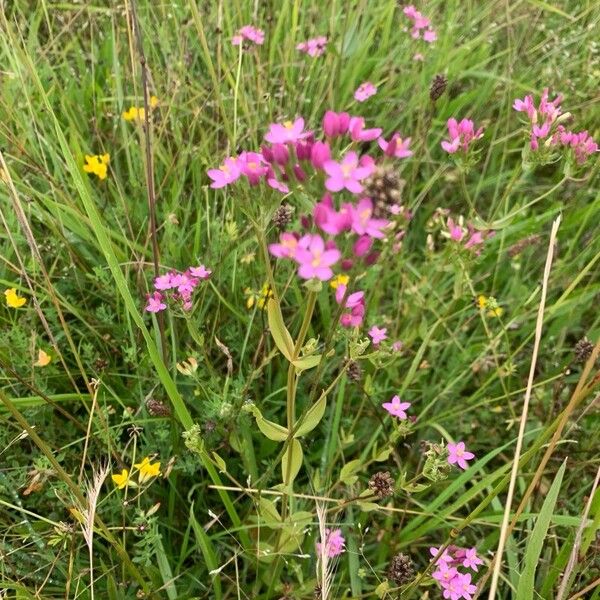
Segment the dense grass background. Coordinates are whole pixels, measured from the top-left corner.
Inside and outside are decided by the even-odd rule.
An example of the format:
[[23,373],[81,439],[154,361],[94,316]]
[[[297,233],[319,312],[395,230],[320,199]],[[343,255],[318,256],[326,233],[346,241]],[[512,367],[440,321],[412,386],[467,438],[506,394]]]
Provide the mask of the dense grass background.
[[[366,513],[355,503],[331,504],[327,519],[343,527],[348,549],[336,564],[333,598],[369,598],[384,579],[390,557],[402,550],[422,573],[430,560],[428,548],[450,541],[479,549],[489,567],[496,548],[529,366],[551,222],[562,215],[545,312],[542,340],[514,504],[517,508],[561,415],[569,420],[507,543],[498,598],[554,598],[578,534],[581,538],[566,597],[598,598],[600,495],[596,489],[587,521],[581,521],[598,467],[598,386],[570,402],[578,382],[598,375],[574,360],[573,347],[580,338],[600,339],[600,208],[597,159],[591,158],[580,172],[564,174],[562,163],[524,168],[521,151],[527,140],[512,100],[547,87],[564,94],[563,109],[573,113],[577,127],[599,137],[598,82],[600,78],[599,9],[595,1],[426,1],[417,7],[431,18],[440,38],[432,47],[409,37],[401,4],[393,1],[281,1],[66,2],[0,1],[0,144],[3,181],[0,185],[0,286],[17,289],[29,300],[23,309],[0,308],[0,406],[2,461],[0,468],[0,588],[17,598],[91,598],[89,553],[75,511],[93,467],[108,461],[115,472],[154,452],[171,472],[126,506],[109,479],[101,491],[93,555],[96,598],[312,598],[315,585],[316,496],[340,501],[354,498],[380,467],[411,480],[423,465],[423,442],[462,438],[478,457],[472,468],[415,494],[400,488],[394,500]],[[286,364],[273,345],[263,310],[247,307],[248,290],[260,290],[267,278],[256,236],[240,206],[266,199],[210,189],[206,171],[240,149],[257,149],[271,121],[302,115],[315,128],[328,108],[352,111],[385,130],[412,136],[415,156],[400,163],[405,203],[414,214],[399,255],[391,253],[361,276],[372,322],[384,324],[405,349],[395,360],[362,361],[364,374],[359,386],[341,377],[330,391],[325,416],[304,446],[304,465],[296,481],[292,509],[298,516],[300,543],[268,561],[257,556],[257,542],[268,543],[279,533],[255,489],[272,490],[280,483],[279,446],[263,437],[242,405],[252,400],[270,420],[285,423]],[[121,111],[144,105],[136,17],[149,71],[149,91],[161,101],[152,116],[151,149],[161,267],[179,269],[202,262],[215,271],[189,318],[167,313],[162,341],[157,321],[142,312],[154,272],[149,223],[146,141],[143,126],[122,120]],[[497,232],[480,257],[462,263],[439,239],[433,251],[426,243],[437,207],[469,216],[468,194],[479,219]],[[477,166],[463,177],[439,146],[451,117],[470,117],[487,128]],[[391,443],[392,428],[378,407],[395,392],[414,404],[415,428],[382,463],[372,458]],[[298,402],[301,412],[336,378],[348,350],[344,336],[333,335],[334,354],[316,380],[312,370],[301,379]],[[293,283],[281,302],[285,322],[294,336],[302,320],[304,288]],[[309,335],[325,340],[335,324],[330,292],[321,292]],[[265,45],[242,55],[229,41],[238,28],[249,22],[266,30]],[[111,155],[108,179],[101,181],[82,172],[85,153]],[[297,43],[319,34],[331,38],[326,55],[314,60],[294,50]],[[505,310],[501,318],[489,318],[474,306],[475,293],[495,297]],[[403,598],[441,597],[426,575],[401,593]],[[438,72],[448,76],[448,92],[433,106],[429,99],[429,83]],[[379,85],[379,93],[361,106],[352,99],[355,88],[367,79]],[[569,457],[555,505],[541,507],[565,458]],[[534,589],[516,590],[532,560],[537,564]],[[297,192],[290,199],[298,214],[309,211],[314,198]],[[359,459],[358,482],[340,481],[343,465]],[[175,366],[192,355],[200,365],[192,378]],[[152,416],[149,398],[171,407],[171,416]],[[40,348],[52,355],[48,367],[34,367]],[[283,288],[291,272],[279,267],[275,277]],[[218,342],[231,352],[233,369]],[[536,560],[535,540],[544,542]]]

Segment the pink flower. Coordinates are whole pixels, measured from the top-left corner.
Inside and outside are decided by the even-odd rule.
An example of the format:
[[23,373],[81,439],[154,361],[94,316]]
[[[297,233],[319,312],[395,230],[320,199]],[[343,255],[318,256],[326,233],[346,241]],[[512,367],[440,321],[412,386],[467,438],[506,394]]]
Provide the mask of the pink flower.
[[412,156],[413,152],[408,149],[412,138],[408,137],[403,140],[396,131],[388,143],[382,136],[378,140],[378,144],[386,156],[393,156],[397,158],[406,158]]
[[322,281],[327,281],[333,276],[333,272],[330,267],[340,259],[341,255],[340,251],[336,247],[326,249],[323,239],[318,235],[312,235],[307,245],[303,246],[299,245],[296,251],[294,259],[299,263],[298,275],[303,279],[309,279],[316,278]]
[[316,544],[318,554],[323,553],[332,558],[342,554],[345,550],[345,540],[340,529],[331,530],[326,528],[326,535],[324,545],[321,541]]
[[456,587],[461,595],[457,597],[466,600],[472,600],[472,595],[478,590],[476,585],[471,584],[471,574],[462,574],[458,573],[454,580],[456,583]]
[[589,156],[598,151],[598,145],[589,134],[586,130],[576,133],[567,130],[560,124],[552,139],[553,145],[561,145],[572,149],[578,164],[583,164]]
[[383,403],[382,406],[390,415],[397,417],[402,420],[404,420],[408,418],[406,411],[412,404],[407,402],[402,402],[399,396],[395,395],[390,402]]
[[376,139],[381,135],[382,131],[380,128],[364,129],[365,125],[365,120],[361,117],[351,117],[348,126],[352,140],[364,142],[367,141],[372,141]]
[[231,157],[225,159],[224,163],[217,169],[209,169],[207,172],[208,176],[213,180],[210,187],[216,189],[224,187],[231,183],[235,182],[240,177],[241,173],[240,169],[235,158]]
[[322,169],[325,162],[331,160],[331,152],[329,144],[326,142],[322,142],[318,141],[313,144],[311,151],[310,158],[313,166],[317,169]]
[[397,352],[401,352],[403,348],[404,343],[400,340],[398,340],[394,342],[391,347],[392,351]]
[[466,234],[466,232],[459,224],[454,222],[454,220],[450,217],[448,217],[447,222],[447,226],[450,239],[454,241],[461,242]]
[[190,275],[199,279],[208,279],[212,273],[211,269],[207,268],[202,264],[197,267],[190,267],[189,270]]
[[414,59],[412,60],[416,62],[420,62],[424,61],[424,55],[421,53],[415,53],[412,58]]
[[343,204],[339,212],[334,210],[332,199],[330,194],[326,194],[319,203],[316,203],[313,210],[313,217],[316,225],[325,232],[331,235],[336,235],[351,228],[352,218],[352,205],[347,203]]
[[264,42],[264,31],[256,28],[250,25],[246,25],[239,29],[236,35],[232,39],[232,45],[237,46],[242,44],[244,40],[246,40],[258,45],[262,45]]
[[537,122],[537,112],[534,105],[532,95],[526,95],[523,100],[519,99],[515,99],[513,105],[513,109],[519,112],[526,112],[531,122],[533,123]]
[[372,326],[368,333],[371,338],[373,345],[376,346],[382,341],[387,338],[387,328],[379,328],[376,326]]
[[309,134],[309,132],[304,132],[304,119],[301,116],[294,121],[286,121],[282,124],[278,123],[272,123],[268,132],[265,136],[265,140],[273,144],[280,144],[293,143],[306,138]]
[[269,244],[269,250],[271,254],[278,258],[295,258],[296,251],[299,246],[299,238],[294,233],[285,232],[280,234],[280,243]]
[[173,288],[174,286],[172,282],[172,273],[168,273],[161,276],[156,277],[154,281],[154,286],[156,290],[168,290]]
[[290,191],[288,186],[282,182],[281,182],[274,177],[267,177],[267,184],[272,188],[286,195]]
[[[442,563],[451,564],[453,561],[453,559],[449,552],[449,549],[445,549],[442,554],[435,562],[436,566]],[[431,547],[429,549],[431,555],[435,558],[439,552],[441,548]]]
[[333,160],[326,161],[323,166],[326,173],[329,176],[325,183],[326,188],[330,191],[337,192],[346,189],[351,192],[357,194],[363,191],[363,187],[359,182],[367,177],[373,172],[373,167],[365,166],[360,166],[358,156],[355,152],[348,152],[339,163]]
[[326,36],[319,36],[319,37],[307,40],[307,41],[297,44],[296,49],[307,54],[312,57],[317,57],[322,55],[325,51],[328,40]]
[[448,463],[452,465],[457,464],[461,469],[466,470],[468,467],[467,461],[471,460],[476,457],[474,454],[466,450],[464,442],[460,442],[456,444],[449,443],[447,447],[449,455],[448,456]]
[[167,305],[163,301],[163,295],[157,291],[148,296],[147,303],[145,310],[152,313],[157,313],[167,308]]
[[268,173],[269,169],[262,154],[254,152],[242,152],[237,160],[242,173],[248,178],[250,185],[257,185],[262,177]]
[[344,308],[349,309],[349,312],[344,313],[340,318],[341,325],[345,327],[358,327],[362,324],[366,310],[364,296],[364,292],[360,291],[348,295],[344,302],[344,298],[347,289],[344,284],[339,284],[336,290],[335,297],[338,304],[344,303]]
[[368,235],[361,235],[358,239],[353,246],[353,252],[356,257],[362,257],[367,254],[370,250],[373,244],[373,239]]
[[377,93],[377,87],[368,80],[360,85],[357,89],[354,94],[354,98],[359,102],[364,102],[370,97]]
[[438,581],[442,587],[445,587],[450,581],[454,579],[458,572],[456,568],[447,566],[449,565],[441,560],[437,563],[438,567],[432,574],[432,578]]
[[456,152],[460,149],[466,153],[471,143],[475,140],[483,137],[483,128],[480,128],[475,132],[473,120],[464,119],[458,122],[454,118],[450,118],[447,122],[447,126],[450,139],[449,141],[445,140],[441,142],[442,148],[446,151],[451,154]]
[[465,556],[462,562],[463,567],[472,569],[477,572],[478,570],[477,565],[483,565],[483,560],[477,556],[476,548],[471,548],[465,550]]
[[451,600],[458,600],[462,597],[461,584],[460,586],[461,580],[458,574],[443,585],[443,598]]
[[374,238],[384,238],[385,236],[381,229],[388,225],[389,221],[382,219],[378,219],[372,218],[373,210],[373,204],[370,198],[362,198],[352,210],[352,230],[359,235],[368,235]]
[[430,27],[423,33],[423,40],[428,43],[431,43],[437,40],[437,32]]
[[328,110],[323,117],[323,128],[324,132],[327,137],[334,137],[345,134],[348,130],[350,119],[350,115],[345,112],[338,113]]

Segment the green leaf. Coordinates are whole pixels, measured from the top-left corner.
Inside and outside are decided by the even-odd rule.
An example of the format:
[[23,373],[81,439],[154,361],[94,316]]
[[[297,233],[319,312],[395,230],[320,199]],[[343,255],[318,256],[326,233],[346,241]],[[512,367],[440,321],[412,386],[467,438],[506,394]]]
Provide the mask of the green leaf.
[[281,463],[283,481],[286,483],[291,484],[295,479],[302,465],[303,455],[302,448],[299,441],[294,438],[291,443],[283,455]]
[[278,526],[281,522],[281,517],[274,503],[261,496],[259,503],[260,514],[262,518],[267,526]]
[[526,550],[523,570],[519,579],[516,595],[516,600],[533,600],[534,596],[536,568],[540,558],[545,537],[549,527],[552,515],[559,493],[566,465],[566,459],[559,470],[545,499],[532,532],[529,538]]
[[322,394],[318,401],[308,410],[304,418],[299,425],[296,422],[294,436],[295,438],[300,437],[313,430],[320,422],[325,412],[326,406],[326,395]]
[[212,451],[214,452],[211,453],[213,458],[217,464],[220,471],[226,474],[227,470],[226,464],[223,458],[219,456],[216,452]]
[[258,427],[263,434],[269,439],[280,442],[285,441],[288,437],[288,429],[264,418],[256,405],[252,404],[245,408],[254,415]]
[[279,303],[271,297],[267,303],[267,310],[269,329],[276,345],[279,350],[286,358],[291,363],[294,352],[294,346],[292,338],[285,325]]
[[352,485],[358,480],[358,476],[354,474],[360,469],[362,463],[360,459],[355,459],[345,464],[340,473],[340,481],[348,485]]
[[319,364],[321,360],[321,354],[317,354],[300,358],[292,361],[294,365],[298,371],[307,370],[313,368]]

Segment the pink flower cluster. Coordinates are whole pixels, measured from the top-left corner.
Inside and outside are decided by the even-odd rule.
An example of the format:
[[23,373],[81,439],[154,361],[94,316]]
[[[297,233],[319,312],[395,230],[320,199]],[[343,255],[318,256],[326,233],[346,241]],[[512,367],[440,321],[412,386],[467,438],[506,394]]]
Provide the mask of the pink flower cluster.
[[483,136],[483,128],[475,129],[473,121],[468,119],[463,119],[459,122],[453,118],[447,120],[447,127],[450,140],[445,140],[441,142],[442,149],[451,154],[455,153],[460,150],[466,154],[472,142]]
[[[459,568],[471,569],[477,573],[479,565],[483,564],[483,560],[477,556],[476,548],[466,549],[454,546],[449,546],[435,561],[436,570],[432,573],[432,577],[440,584],[443,592],[443,598],[451,600],[472,600],[472,596],[476,591],[476,586],[471,581],[472,577],[470,573],[459,572]],[[441,550],[432,546],[430,550],[431,555],[435,558]]]
[[599,151],[598,145],[589,134],[586,130],[577,133],[566,130],[563,125],[558,125],[557,130],[551,139],[552,145],[556,146],[560,145],[564,147],[572,150],[576,161],[579,165],[583,164],[589,156]]
[[239,29],[237,33],[231,38],[232,45],[237,46],[243,45],[244,41],[250,42],[257,45],[262,45],[264,42],[265,35],[263,30],[254,27],[250,25],[246,25]]
[[325,544],[323,541],[316,543],[317,551],[320,555],[326,554],[330,558],[336,557],[345,551],[345,539],[342,534],[341,529],[338,528],[333,530],[327,529],[326,530]]
[[377,87],[373,84],[368,81],[361,84],[356,90],[354,94],[354,98],[359,102],[364,102],[369,98],[377,93]]
[[549,147],[561,146],[572,150],[577,164],[583,164],[589,156],[598,151],[598,145],[586,130],[579,132],[568,131],[560,122],[571,115],[569,113],[563,114],[560,105],[563,96],[558,96],[553,100],[549,102],[549,91],[546,87],[542,93],[539,105],[535,105],[532,95],[528,95],[521,99],[515,99],[513,106],[515,111],[526,113],[531,126],[530,137],[530,149],[536,152],[540,146],[540,140],[545,140],[544,146]]
[[168,307],[165,301],[168,292],[169,297],[173,300],[182,302],[182,308],[186,311],[192,309],[192,296],[195,289],[201,281],[209,278],[211,274],[211,270],[202,265],[195,267],[191,267],[182,273],[172,271],[161,276],[156,277],[154,281],[154,292],[148,296],[145,308],[146,312],[157,313],[163,311]]
[[320,36],[297,44],[296,49],[307,54],[312,57],[317,57],[322,55],[325,51],[328,40],[326,36]]
[[464,249],[473,251],[475,254],[479,254],[486,240],[494,236],[494,232],[477,230],[471,225],[465,227],[459,222],[455,222],[452,217],[448,217],[447,222],[447,227],[448,231],[443,233],[453,241],[462,245]]
[[430,20],[426,17],[411,4],[403,9],[403,13],[408,19],[412,21],[413,26],[411,30],[411,34],[414,39],[418,39],[422,37],[425,42],[430,43],[434,42],[437,38],[437,34],[433,28],[432,28]]

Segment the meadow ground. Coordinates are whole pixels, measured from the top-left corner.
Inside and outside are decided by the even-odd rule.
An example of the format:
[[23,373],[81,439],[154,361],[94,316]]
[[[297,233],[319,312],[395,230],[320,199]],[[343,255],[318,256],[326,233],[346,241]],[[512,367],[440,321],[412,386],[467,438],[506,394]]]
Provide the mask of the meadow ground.
[[0,0],[0,449],[0,589],[6,598],[154,599],[469,598],[600,599],[599,381],[600,323],[600,203],[598,167],[600,52],[600,6],[592,0],[433,0],[412,5],[390,0],[238,0],[106,1]]

